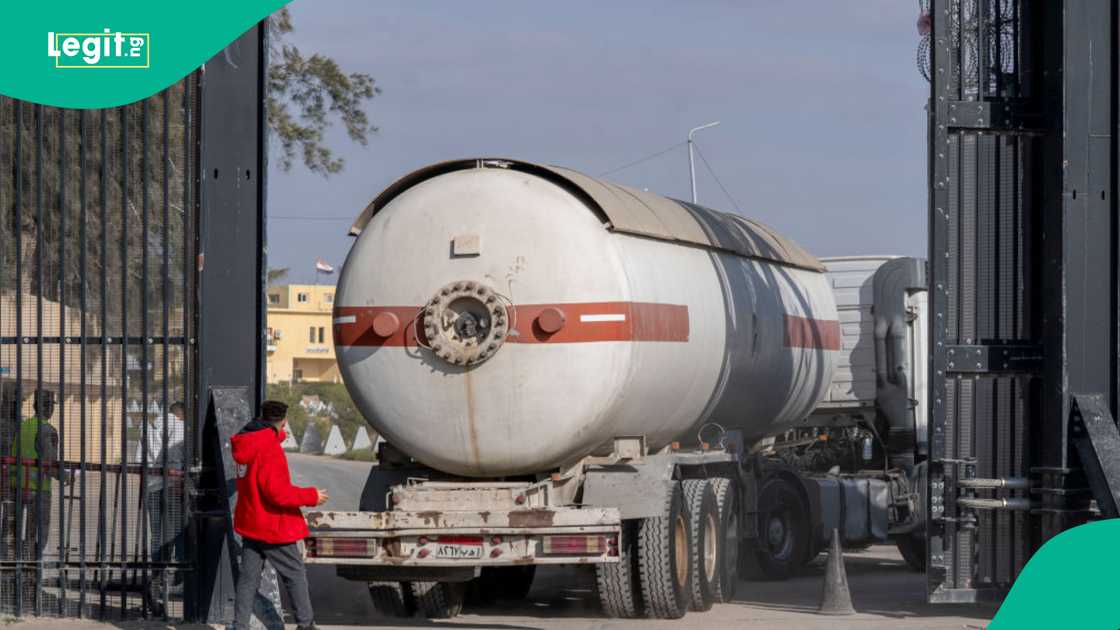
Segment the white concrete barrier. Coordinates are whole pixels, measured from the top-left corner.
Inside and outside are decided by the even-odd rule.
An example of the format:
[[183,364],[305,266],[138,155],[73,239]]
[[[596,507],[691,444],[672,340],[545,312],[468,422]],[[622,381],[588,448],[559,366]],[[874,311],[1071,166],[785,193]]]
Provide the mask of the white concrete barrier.
[[289,428],[286,432],[286,436],[281,445],[285,451],[300,451],[300,444],[295,440],[294,435]]
[[337,425],[332,425],[322,452],[327,455],[339,455],[344,454],[347,450],[345,443],[339,428]]
[[365,427],[359,427],[355,436],[351,449],[355,451],[360,450],[370,450],[372,447],[372,443]]

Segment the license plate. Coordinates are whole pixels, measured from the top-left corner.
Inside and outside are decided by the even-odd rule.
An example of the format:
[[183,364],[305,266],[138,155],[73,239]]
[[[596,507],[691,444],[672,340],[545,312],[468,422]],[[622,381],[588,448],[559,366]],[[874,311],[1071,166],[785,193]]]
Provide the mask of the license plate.
[[482,545],[462,544],[439,544],[436,551],[436,557],[444,559],[482,559]]

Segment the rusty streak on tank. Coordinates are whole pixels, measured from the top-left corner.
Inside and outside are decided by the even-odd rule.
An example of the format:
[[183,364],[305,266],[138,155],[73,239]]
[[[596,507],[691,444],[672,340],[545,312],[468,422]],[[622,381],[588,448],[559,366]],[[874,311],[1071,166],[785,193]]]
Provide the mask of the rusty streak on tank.
[[464,371],[464,380],[466,391],[465,397],[467,418],[467,427],[468,439],[470,446],[471,457],[475,470],[482,471],[479,444],[479,439],[475,412],[474,389],[472,383],[472,368],[468,366]]

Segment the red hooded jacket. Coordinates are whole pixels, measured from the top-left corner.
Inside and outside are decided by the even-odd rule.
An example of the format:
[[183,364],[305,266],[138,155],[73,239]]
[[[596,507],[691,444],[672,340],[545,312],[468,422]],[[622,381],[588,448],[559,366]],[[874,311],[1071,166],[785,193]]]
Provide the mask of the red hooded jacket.
[[253,431],[264,423],[254,422],[248,427],[248,431],[237,434],[231,438],[233,460],[239,465],[237,485],[238,495],[234,517],[234,528],[237,533],[249,539],[274,544],[287,544],[306,538],[310,532],[300,508],[314,506],[319,499],[316,488],[292,486],[286,456],[281,446],[286,432],[277,431],[266,425]]

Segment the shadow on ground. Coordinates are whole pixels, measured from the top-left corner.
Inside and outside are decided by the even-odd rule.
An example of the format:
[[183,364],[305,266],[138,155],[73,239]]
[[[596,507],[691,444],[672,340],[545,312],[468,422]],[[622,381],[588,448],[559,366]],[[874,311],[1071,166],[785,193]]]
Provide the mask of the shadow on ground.
[[[987,621],[995,614],[995,606],[987,604],[965,605],[928,604],[926,597],[926,579],[924,573],[913,572],[892,547],[877,546],[861,552],[845,552],[845,563],[854,607],[860,613],[898,619],[936,617],[958,617]],[[822,555],[803,570],[800,575],[784,582],[762,581],[741,582],[734,603],[764,609],[814,614],[819,604],[821,584],[824,576],[826,556]]]
[[[845,553],[845,559],[854,605],[859,613],[887,619],[912,619],[957,617],[977,621],[978,628],[994,615],[995,605],[933,605],[926,602],[925,574],[913,572],[892,547],[879,546],[863,552]],[[575,619],[602,619],[595,584],[594,569],[590,567],[539,567],[530,596],[521,602],[501,602],[488,606],[468,606],[463,612],[471,616],[478,615],[492,621],[480,627],[501,627],[501,618]],[[820,556],[798,576],[786,581],[741,581],[733,606],[790,614],[791,621],[800,615],[816,615],[824,572],[824,556]],[[349,583],[335,576],[329,567],[313,567],[311,580],[318,620],[325,624],[362,625],[383,619],[372,607],[363,584]],[[394,619],[395,624],[412,626],[441,625],[437,622]],[[471,627],[470,622],[463,618],[454,627]],[[507,628],[523,628],[512,622]]]

